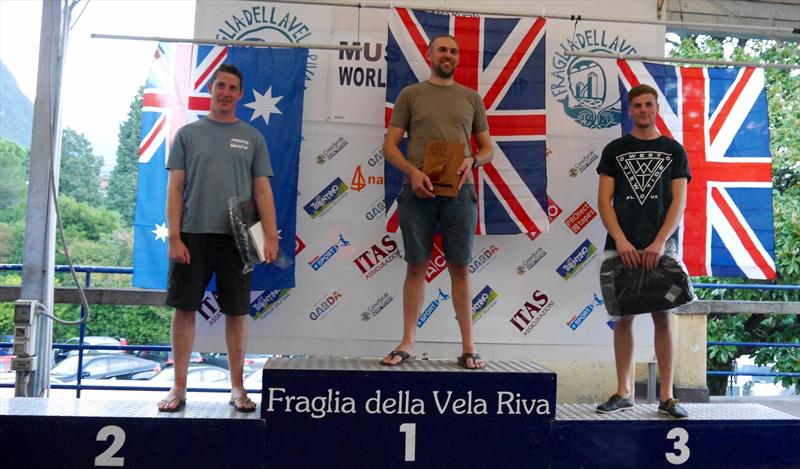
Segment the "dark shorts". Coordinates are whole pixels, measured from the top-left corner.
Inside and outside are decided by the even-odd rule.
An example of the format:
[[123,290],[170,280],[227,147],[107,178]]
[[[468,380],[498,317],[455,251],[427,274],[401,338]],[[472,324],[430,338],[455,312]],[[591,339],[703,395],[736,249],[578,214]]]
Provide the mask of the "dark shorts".
[[468,265],[471,260],[472,245],[477,221],[477,197],[473,184],[466,184],[461,188],[457,197],[438,197],[429,199],[416,197],[409,184],[404,184],[397,197],[399,222],[402,233],[406,263],[426,263],[431,257],[434,233],[438,224],[442,237],[443,250],[446,260],[456,265]]
[[243,264],[231,235],[213,234],[181,233],[181,238],[189,251],[191,263],[185,264],[170,261],[169,275],[166,305],[182,310],[195,311],[199,309],[207,287],[212,277],[212,273],[216,273],[216,289],[215,293],[222,312],[227,315],[244,315],[249,313],[250,305],[251,273],[242,274]]

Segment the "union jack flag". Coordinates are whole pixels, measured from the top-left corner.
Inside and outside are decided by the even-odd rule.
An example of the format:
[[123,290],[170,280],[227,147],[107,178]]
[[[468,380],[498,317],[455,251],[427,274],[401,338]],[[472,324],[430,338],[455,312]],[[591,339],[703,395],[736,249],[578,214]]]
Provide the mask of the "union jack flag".
[[[545,108],[545,19],[503,18],[449,15],[399,8],[394,8],[390,16],[387,51],[388,72],[385,123],[387,127],[396,98],[405,86],[427,80],[430,75],[430,65],[425,56],[430,39],[440,34],[451,34],[459,45],[459,65],[454,75],[455,81],[477,91],[483,99],[491,136],[495,143],[493,162],[472,171],[478,200],[478,217],[477,234],[541,233],[548,225],[548,208],[545,144],[546,127]],[[402,174],[389,164],[385,164],[385,193],[387,204],[387,228],[391,233],[398,229],[396,197],[402,182]],[[473,138],[473,150],[477,151]]]
[[[687,190],[687,202],[683,223],[683,258],[690,275],[715,276],[742,276],[755,279],[774,279],[776,275],[774,256],[774,230],[772,204],[772,175],[764,69],[744,68],[689,68],[634,61],[618,60],[621,94],[641,83],[651,85],[659,91],[659,112],[656,125],[660,132],[682,143],[688,155],[692,178]],[[627,101],[623,99],[623,133],[630,131],[631,123],[627,113]]]
[[[266,139],[274,174],[281,176],[272,180],[282,250],[292,259],[295,253],[296,199],[304,81],[307,50],[298,50],[159,44],[155,52],[143,95],[137,198],[134,225],[134,262],[133,285],[144,288],[165,288],[168,268],[166,217],[165,213],[168,172],[165,166],[174,136],[179,128],[206,115],[210,109],[211,101],[208,85],[215,70],[224,62],[236,64],[244,75],[243,96],[237,107],[236,116],[258,129]],[[294,287],[294,268],[281,269],[272,265],[258,265],[253,275],[253,290]]]

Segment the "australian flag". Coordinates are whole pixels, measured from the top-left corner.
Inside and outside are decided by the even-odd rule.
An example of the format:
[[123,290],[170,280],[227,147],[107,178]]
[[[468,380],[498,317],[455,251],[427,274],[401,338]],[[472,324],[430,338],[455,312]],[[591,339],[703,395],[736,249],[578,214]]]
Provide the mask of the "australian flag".
[[[430,39],[440,34],[452,34],[459,46],[459,64],[453,77],[457,82],[478,92],[486,108],[490,134],[495,144],[493,162],[473,170],[473,178],[478,196],[478,217],[477,234],[500,234],[539,233],[548,227],[548,209],[545,142],[546,128],[545,105],[545,20],[541,18],[499,18],[440,14],[396,7],[390,14],[387,50],[388,67],[385,123],[387,127],[395,100],[404,86],[427,80],[431,73],[426,54]],[[396,197],[402,182],[402,174],[390,165],[385,164],[385,192],[389,232],[398,228]],[[473,152],[477,150],[473,141]]]
[[[233,63],[244,74],[243,95],[237,106],[236,117],[260,130],[266,140],[275,177],[270,180],[274,194],[281,250],[293,261],[295,251],[296,203],[305,73],[308,51],[304,49],[280,49],[158,44],[143,95],[141,140],[139,150],[138,186],[134,230],[134,263],[133,284],[138,287],[162,289],[166,287],[168,268],[166,210],[166,192],[168,171],[165,166],[174,135],[180,127],[205,116],[210,108],[211,97],[207,89],[213,72],[223,63]],[[286,269],[264,264],[257,266],[254,272],[252,289],[256,291],[295,287],[294,262]]]
[[[776,275],[774,256],[774,232],[772,194],[772,168],[764,69],[751,68],[689,68],[642,62],[618,60],[621,95],[625,95],[630,88],[639,84],[649,84],[659,92],[658,131],[682,143],[688,155],[692,178],[688,187],[683,236],[683,259],[691,275],[706,276],[738,276],[756,279],[774,279]],[[631,122],[627,112],[627,100],[623,99],[623,133],[630,132]]]

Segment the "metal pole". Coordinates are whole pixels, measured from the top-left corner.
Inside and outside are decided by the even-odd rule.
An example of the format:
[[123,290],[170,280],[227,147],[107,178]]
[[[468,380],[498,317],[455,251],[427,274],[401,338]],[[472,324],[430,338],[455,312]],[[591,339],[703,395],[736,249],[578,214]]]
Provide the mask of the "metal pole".
[[91,34],[91,38],[106,39],[131,40],[177,43],[204,44],[211,45],[255,47],[262,48],[266,47],[287,48],[321,49],[330,50],[349,50],[356,51],[361,49],[361,46],[346,46],[329,44],[313,43],[290,43],[258,41],[223,40],[206,38],[180,38],[149,36],[98,34]]
[[648,364],[647,393],[647,403],[654,403],[656,399],[656,363],[650,362]]
[[619,55],[604,53],[578,52],[564,52],[563,55],[570,57],[583,57],[607,59],[619,59],[645,61],[667,63],[678,63],[702,65],[745,67],[768,68],[789,70],[800,69],[800,64],[789,64],[767,63],[749,62],[686,58],[673,58],[654,56],[630,55]]
[[[53,286],[55,243],[55,213],[50,181],[52,176],[56,189],[58,185],[61,135],[60,128],[60,86],[69,20],[69,8],[66,1],[43,1],[36,99],[34,109],[23,259],[22,282],[20,292],[22,299],[37,300],[49,311],[53,310]],[[32,335],[36,337],[35,357],[37,363],[31,371],[17,371],[15,396],[40,397],[48,387],[52,348],[52,321],[41,314],[36,314]]]

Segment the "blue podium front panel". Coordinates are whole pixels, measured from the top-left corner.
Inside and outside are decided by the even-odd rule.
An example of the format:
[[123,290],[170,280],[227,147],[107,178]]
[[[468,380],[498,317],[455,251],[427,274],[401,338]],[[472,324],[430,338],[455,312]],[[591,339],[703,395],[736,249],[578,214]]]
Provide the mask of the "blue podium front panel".
[[154,402],[128,401],[92,401],[85,399],[59,399],[14,398],[0,401],[0,453],[5,468],[80,468],[103,467],[148,468],[221,468],[226,467],[259,468],[264,466],[264,423],[256,414],[247,415],[235,413],[226,403],[188,402],[185,411],[170,414],[158,413]]
[[553,424],[548,445],[553,468],[665,468],[669,467],[742,469],[763,468],[800,468],[800,420],[793,416],[758,404],[682,404],[690,414],[690,419],[674,420],[658,415],[656,404],[639,404],[633,410],[609,415],[596,414],[592,405],[559,405],[559,418]]
[[416,467],[494,467],[498,462],[523,467],[547,467],[545,442],[555,413],[556,374],[529,362],[491,362],[483,371],[467,371],[458,367],[454,361],[432,360],[415,360],[398,367],[382,367],[377,359],[310,358],[267,361],[264,371],[261,413],[266,423],[267,467],[394,467],[412,465]]

